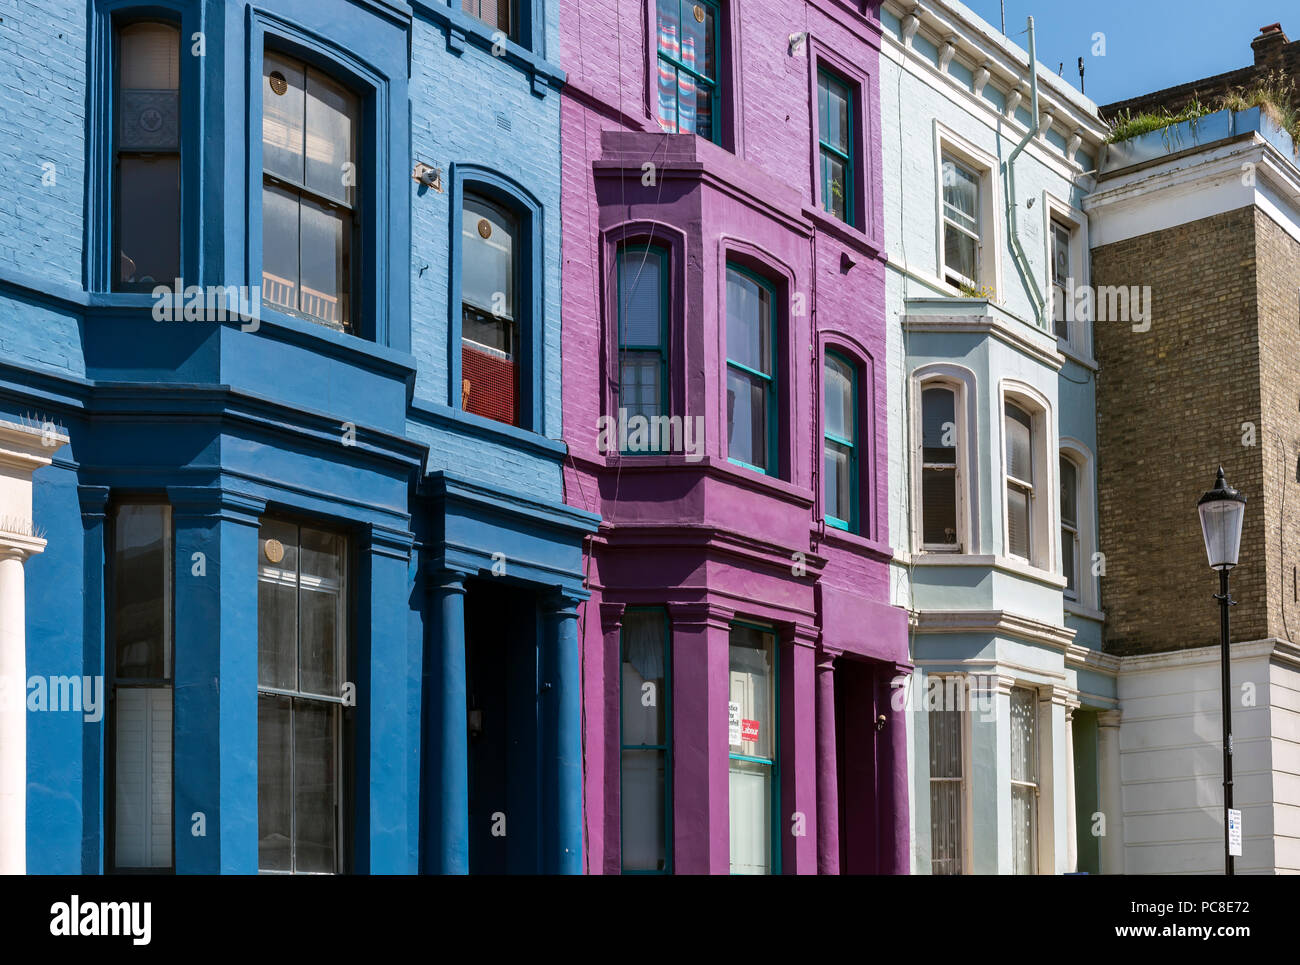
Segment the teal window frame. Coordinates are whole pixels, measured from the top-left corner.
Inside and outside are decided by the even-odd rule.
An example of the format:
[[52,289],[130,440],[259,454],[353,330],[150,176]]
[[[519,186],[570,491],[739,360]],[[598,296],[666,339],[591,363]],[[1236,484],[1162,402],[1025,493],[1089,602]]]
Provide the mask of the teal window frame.
[[[618,382],[617,408],[622,410],[623,365],[624,353],[629,351],[644,352],[656,352],[660,358],[659,379],[659,415],[670,416],[669,357],[669,288],[670,252],[666,247],[647,243],[628,243],[620,246],[617,253],[617,265],[616,296],[617,300]],[[627,257],[638,252],[644,255],[653,254],[659,258],[661,267],[659,289],[660,342],[658,346],[650,346],[631,344],[623,342],[624,324],[623,271]],[[662,454],[666,440],[661,439],[660,450],[620,451],[624,455],[645,455]]]
[[[714,0],[656,0],[653,40],[656,71],[660,62],[670,65],[676,71],[684,71],[692,77],[698,89],[701,84],[709,89],[712,107],[711,129],[706,136],[713,143],[720,144],[722,103],[720,75],[721,71],[721,51],[722,11],[719,3]],[[713,13],[714,19],[714,42],[712,52],[715,76],[710,77],[687,65],[663,51],[659,42],[659,17],[658,10],[660,3],[667,6],[678,5],[678,23],[683,22],[684,15],[693,15],[692,8],[698,5]],[[673,133],[681,133],[680,122],[680,89],[674,91],[675,112]],[[650,96],[653,102],[659,97],[657,83],[652,82]],[[689,133],[702,133],[697,130]]]
[[[773,713],[774,729],[773,756],[772,760],[728,752],[728,759],[769,766],[771,770],[771,816],[770,843],[772,860],[770,874],[774,876],[782,874],[781,797],[781,689],[780,668],[782,653],[782,643],[776,628],[770,625],[739,619],[730,622],[729,628],[743,627],[772,635],[774,640],[773,653]],[[728,657],[730,666],[730,639]]]
[[[843,222],[850,225],[856,225],[854,186],[856,174],[853,158],[855,152],[854,137],[854,122],[856,111],[856,101],[853,85],[834,72],[820,66],[817,71],[818,135],[818,157],[821,192],[821,207],[826,213],[838,218],[829,205],[830,185],[826,155],[832,155],[844,163],[845,212]],[[832,84],[842,88],[846,104],[847,122],[847,154],[825,140],[825,128],[821,121],[821,104],[823,82],[829,89]]]
[[[729,346],[726,361],[727,372],[733,368],[764,381],[766,386],[765,401],[767,424],[765,429],[768,467],[760,467],[728,455],[728,462],[775,478],[780,476],[779,431],[779,413],[777,409],[780,397],[778,380],[779,370],[778,334],[780,330],[777,306],[777,288],[772,282],[751,270],[733,262],[727,262],[726,269],[727,273],[735,272],[747,278],[766,290],[769,296],[769,316],[767,323],[770,327],[771,375],[765,374],[730,358]],[[722,324],[727,325],[725,315]]]
[[[830,442],[849,449],[850,473],[849,500],[851,515],[849,520],[840,519],[827,509],[825,516],[826,522],[833,527],[852,533],[858,533],[860,524],[859,473],[859,451],[857,441],[859,434],[859,370],[853,360],[842,352],[829,348],[825,354],[827,360],[833,358],[850,371],[851,417],[852,440],[832,434],[826,427],[825,406],[823,401],[824,444]],[[823,500],[825,495],[826,481],[823,479]],[[823,368],[823,387],[825,383],[825,362]],[[823,453],[823,473],[825,460]]]
[[[620,788],[619,827],[620,833],[620,873],[628,875],[671,875],[673,871],[673,768],[672,741],[673,723],[672,692],[672,634],[667,612],[662,606],[626,607],[624,614],[624,621],[628,613],[654,613],[660,615],[664,636],[664,679],[663,691],[665,728],[663,745],[628,744],[624,742],[622,665],[624,661],[624,630],[620,625],[619,656],[619,672]],[[663,870],[629,869],[623,867],[623,846],[622,767],[623,752],[628,750],[645,751],[662,751],[664,755],[664,822],[664,834],[665,850]]]

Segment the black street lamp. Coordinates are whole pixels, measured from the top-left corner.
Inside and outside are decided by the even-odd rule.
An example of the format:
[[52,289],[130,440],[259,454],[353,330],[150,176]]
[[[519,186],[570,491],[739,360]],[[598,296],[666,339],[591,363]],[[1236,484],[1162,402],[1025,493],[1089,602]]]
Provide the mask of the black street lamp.
[[1214,596],[1221,604],[1221,650],[1224,795],[1224,841],[1225,875],[1234,876],[1234,860],[1229,848],[1229,812],[1233,806],[1232,753],[1229,630],[1229,607],[1236,604],[1229,595],[1229,570],[1237,564],[1246,497],[1226,484],[1223,469],[1219,466],[1215,487],[1199,498],[1198,509],[1209,565],[1220,573],[1220,592]]

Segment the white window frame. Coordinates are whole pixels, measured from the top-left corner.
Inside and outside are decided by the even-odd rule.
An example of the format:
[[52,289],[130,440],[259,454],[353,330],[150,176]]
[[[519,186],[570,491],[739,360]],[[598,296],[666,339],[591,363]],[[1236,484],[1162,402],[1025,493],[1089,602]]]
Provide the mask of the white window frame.
[[[1060,571],[1058,552],[1059,534],[1053,531],[1059,519],[1059,486],[1056,454],[1059,448],[1055,438],[1055,417],[1049,400],[1037,389],[1027,384],[1008,380],[1002,383],[997,409],[998,447],[1000,464],[1002,532],[1001,557],[1055,574]],[[1008,403],[1019,407],[1031,417],[1031,449],[1030,536],[1029,559],[1010,552],[1008,486],[1014,483],[1023,485],[1025,481],[1015,480],[1009,475],[1006,454],[1006,408]]]
[[[1077,538],[1079,561],[1076,572],[1077,580],[1076,598],[1072,601],[1066,596],[1066,604],[1093,610],[1099,609],[1098,582],[1092,571],[1092,557],[1096,551],[1095,480],[1095,461],[1091,450],[1080,441],[1070,437],[1061,437],[1058,449],[1061,457],[1071,460],[1075,467],[1078,490],[1076,494],[1077,512]],[[1064,576],[1063,560],[1068,548],[1062,545],[1060,549],[1062,562],[1057,572]]]
[[[1070,274],[1067,283],[1072,281],[1074,292],[1091,285],[1087,218],[1085,212],[1045,191],[1043,197],[1045,275],[1049,329],[1055,337],[1055,320],[1053,304],[1053,259],[1052,255],[1053,221],[1070,230]],[[1088,364],[1092,364],[1092,340],[1093,298],[1089,297],[1079,306],[1077,297],[1066,316],[1068,338],[1057,337],[1058,349]],[[1079,308],[1078,317],[1072,317],[1075,307]],[[1067,286],[1067,305],[1070,301],[1070,292]]]
[[[977,553],[978,513],[975,444],[977,438],[975,406],[976,378],[971,370],[952,364],[938,363],[917,368],[912,374],[911,434],[912,438],[911,537],[910,544],[914,552],[965,555]],[[948,388],[954,392],[954,417],[956,425],[956,500],[957,541],[955,545],[924,543],[922,484],[924,464],[923,439],[923,391],[928,388]]]
[[975,174],[979,180],[978,209],[978,227],[979,243],[977,249],[978,277],[971,280],[975,287],[989,287],[1000,297],[1003,291],[1001,264],[1002,236],[1000,211],[1002,199],[998,176],[999,164],[996,158],[935,120],[934,144],[936,225],[936,276],[955,293],[960,290],[948,280],[948,270],[945,263],[944,238],[948,223],[945,213],[943,195],[944,155],[948,155]]
[[[961,776],[957,780],[960,785],[961,834],[960,875],[973,874],[973,801],[971,790],[973,729],[971,711],[973,697],[970,676],[963,673],[926,673],[925,678],[926,694],[929,689],[929,678],[933,676],[940,679],[943,694],[948,694],[948,681],[955,679],[960,681],[959,690],[963,703],[960,738],[961,748]],[[927,775],[927,794],[936,779]],[[931,874],[933,874],[933,839],[931,839]],[[930,722],[928,716],[932,711],[927,707],[927,729]],[[952,781],[941,777],[940,781]]]

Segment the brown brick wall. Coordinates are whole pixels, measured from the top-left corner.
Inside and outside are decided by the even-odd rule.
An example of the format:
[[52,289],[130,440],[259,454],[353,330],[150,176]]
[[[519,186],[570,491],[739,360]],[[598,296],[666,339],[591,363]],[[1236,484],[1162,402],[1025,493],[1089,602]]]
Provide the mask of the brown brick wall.
[[[1100,548],[1106,559],[1101,602],[1107,613],[1105,649],[1115,653],[1146,653],[1209,645],[1218,642],[1217,578],[1207,565],[1196,510],[1197,498],[1214,483],[1216,467],[1222,462],[1229,482],[1248,496],[1240,565],[1233,573],[1233,639],[1265,637],[1268,626],[1265,544],[1267,506],[1261,511],[1263,476],[1260,391],[1260,340],[1257,334],[1255,211],[1252,206],[1092,250],[1093,285],[1151,285],[1151,328],[1138,334],[1122,321],[1097,321],[1093,340],[1100,369],[1097,380]],[[1242,446],[1243,422],[1255,423],[1259,445]]]
[[1300,633],[1300,603],[1297,599],[1300,573],[1300,484],[1297,480],[1300,450],[1300,245],[1268,216],[1255,208],[1258,291],[1262,420],[1259,444],[1265,486],[1262,504],[1256,508],[1264,524],[1264,540],[1268,563],[1268,622],[1270,635],[1295,640],[1292,629]]

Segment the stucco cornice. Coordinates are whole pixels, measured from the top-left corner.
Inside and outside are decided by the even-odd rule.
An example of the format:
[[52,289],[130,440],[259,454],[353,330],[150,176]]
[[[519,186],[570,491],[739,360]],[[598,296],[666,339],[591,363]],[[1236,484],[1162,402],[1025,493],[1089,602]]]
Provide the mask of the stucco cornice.
[[[1057,349],[1055,338],[1016,319],[985,301],[973,299],[945,298],[909,299],[906,303],[906,313],[899,317],[906,332],[957,333],[983,334],[993,337],[1057,372],[1064,366],[1065,358]],[[936,311],[917,311],[918,306],[932,306]]]
[[1005,610],[923,610],[915,612],[915,626],[918,633],[950,634],[972,633],[1006,635],[1030,642],[1044,644],[1065,653],[1073,643],[1075,631],[1066,627],[1053,625]]

